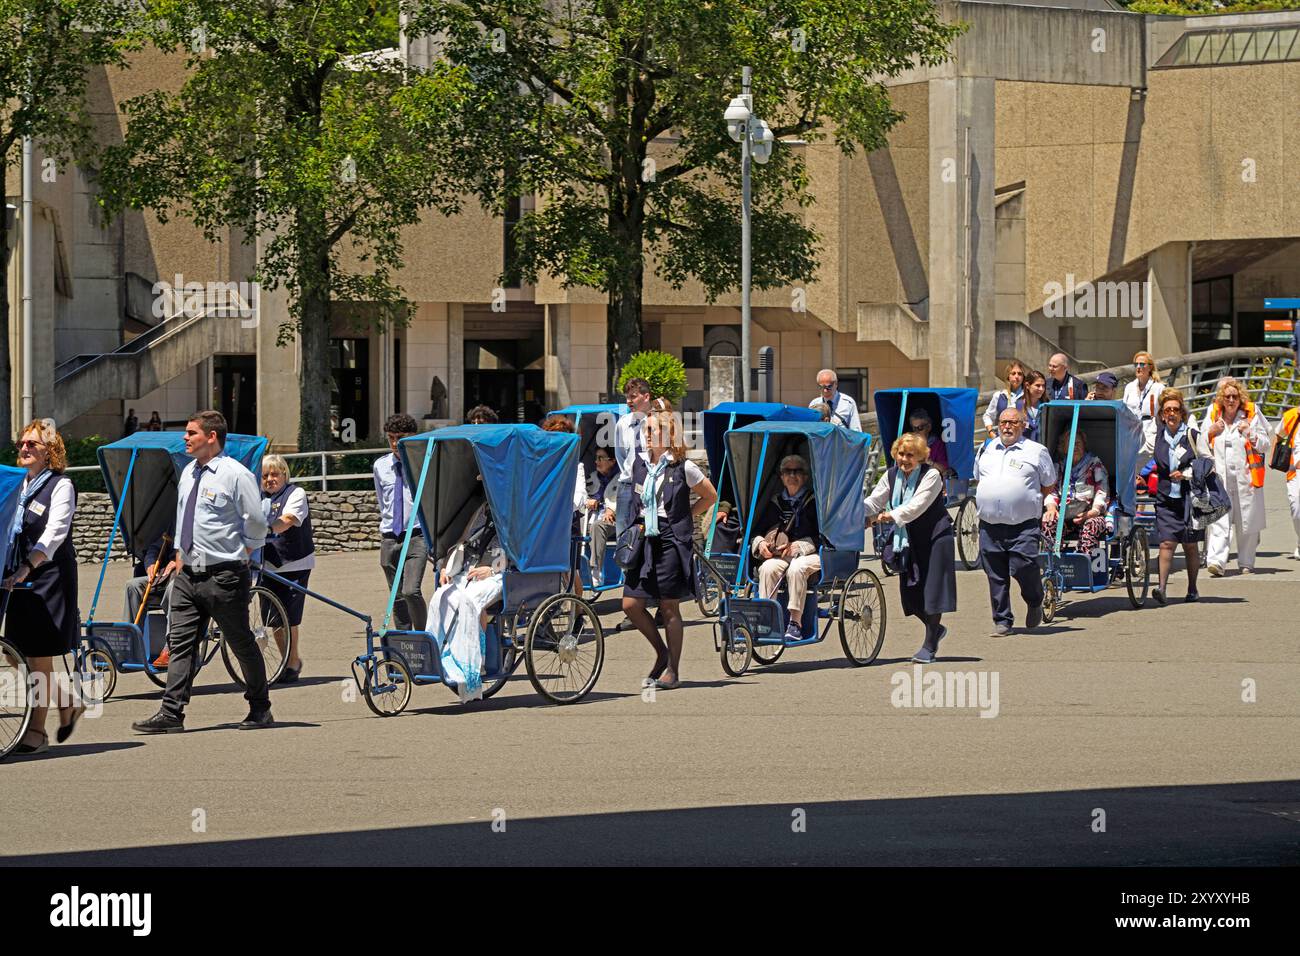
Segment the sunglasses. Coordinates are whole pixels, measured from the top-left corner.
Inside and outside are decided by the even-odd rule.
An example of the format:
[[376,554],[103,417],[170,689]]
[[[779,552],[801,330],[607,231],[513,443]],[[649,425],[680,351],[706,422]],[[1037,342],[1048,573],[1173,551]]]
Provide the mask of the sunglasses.
[[1000,420],[998,423],[999,427],[1009,426],[1013,426],[1021,424],[1018,419],[1013,419],[1009,420]]
[[807,473],[801,469],[782,469],[780,473],[783,476],[799,476]]
[[19,442],[19,448],[26,448],[30,447],[34,448],[41,447],[45,447],[45,442],[34,440],[23,440]]
[[819,383],[818,387],[822,390],[826,390],[827,391],[835,389],[835,384],[823,385]]
[[1134,363],[1135,368],[1142,368],[1149,367],[1149,363],[1143,362]]

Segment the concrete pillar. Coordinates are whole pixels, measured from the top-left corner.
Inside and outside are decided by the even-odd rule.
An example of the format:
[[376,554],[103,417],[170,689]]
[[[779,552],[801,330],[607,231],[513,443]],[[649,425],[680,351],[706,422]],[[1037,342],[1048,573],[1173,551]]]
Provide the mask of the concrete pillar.
[[[272,451],[298,451],[300,346],[297,339],[284,346],[276,346],[280,324],[289,320],[288,296],[282,286],[274,291],[258,290],[258,323],[256,331],[257,430],[270,440]],[[269,239],[258,239],[259,259],[262,244]]]
[[544,385],[546,407],[554,409],[568,407],[572,402],[571,394],[572,372],[572,306],[565,304],[548,304],[544,306],[545,376]]
[[462,303],[449,303],[447,309],[447,350],[448,372],[447,378],[448,406],[448,417],[454,423],[463,422],[466,409],[464,405],[464,308]]
[[[930,385],[980,387],[993,381],[996,341],[994,167],[994,80],[982,77],[948,77],[929,81],[929,279],[930,289],[929,334]],[[968,313],[971,325],[968,344],[966,326]],[[964,268],[969,244],[970,269]]]
[[708,407],[712,408],[723,402],[743,401],[743,392],[741,385],[741,362],[739,356],[715,356],[709,357],[709,375],[710,383]]
[[820,363],[822,368],[835,368],[834,332],[830,330],[824,330],[819,333],[821,349],[821,358]]
[[1147,333],[1147,348],[1157,359],[1191,352],[1191,303],[1190,299],[1191,271],[1190,242],[1170,242],[1151,252],[1147,258],[1147,315],[1149,322]]

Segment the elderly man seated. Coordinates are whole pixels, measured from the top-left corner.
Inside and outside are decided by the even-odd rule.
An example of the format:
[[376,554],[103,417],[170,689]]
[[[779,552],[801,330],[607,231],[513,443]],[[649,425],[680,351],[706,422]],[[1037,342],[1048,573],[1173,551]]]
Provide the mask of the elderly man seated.
[[787,640],[798,640],[803,636],[800,625],[810,577],[822,569],[818,552],[819,533],[816,504],[811,490],[809,466],[800,455],[789,455],[782,459],[779,473],[784,488],[765,505],[753,526],[758,532],[751,543],[752,554],[764,560],[759,569],[760,597],[771,598],[776,592],[783,577],[787,581],[789,618],[786,634]]

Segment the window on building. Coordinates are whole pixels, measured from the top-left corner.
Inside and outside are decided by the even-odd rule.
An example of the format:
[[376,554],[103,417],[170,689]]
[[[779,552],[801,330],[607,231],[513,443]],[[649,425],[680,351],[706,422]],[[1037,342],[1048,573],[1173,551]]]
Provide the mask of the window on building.
[[854,399],[860,411],[865,411],[868,405],[869,387],[869,370],[865,368],[837,368],[836,373],[838,377],[838,390]]
[[503,229],[503,271],[507,277],[505,288],[519,288],[521,283],[511,278],[511,274],[518,261],[518,246],[516,230],[522,216],[522,197],[512,196],[507,200]]
[[1219,348],[1231,347],[1237,343],[1234,332],[1233,309],[1233,285],[1231,276],[1225,276],[1194,281],[1192,285],[1192,351],[1202,351]]

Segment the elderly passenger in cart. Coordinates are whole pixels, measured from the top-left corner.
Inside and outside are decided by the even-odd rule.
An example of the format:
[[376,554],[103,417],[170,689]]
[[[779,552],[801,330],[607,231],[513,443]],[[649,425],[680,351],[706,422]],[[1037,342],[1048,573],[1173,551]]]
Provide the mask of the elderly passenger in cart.
[[763,561],[759,568],[760,597],[771,598],[777,591],[783,577],[787,581],[789,618],[786,639],[798,641],[802,638],[801,621],[810,578],[820,570],[818,518],[816,503],[811,488],[808,462],[800,455],[788,455],[780,461],[780,477],[784,487],[768,501],[753,527],[758,531],[751,543],[752,554]]

